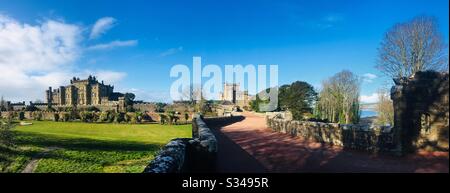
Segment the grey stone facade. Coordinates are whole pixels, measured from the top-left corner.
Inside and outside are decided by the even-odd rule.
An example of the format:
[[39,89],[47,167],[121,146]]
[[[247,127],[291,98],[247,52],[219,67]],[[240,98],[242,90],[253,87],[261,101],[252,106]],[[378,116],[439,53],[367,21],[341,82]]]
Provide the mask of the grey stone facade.
[[75,105],[80,106],[94,106],[101,105],[114,106],[118,105],[120,106],[124,99],[124,94],[122,93],[114,92],[114,86],[104,84],[103,81],[99,82],[94,76],[89,76],[87,79],[81,80],[75,77],[71,80],[69,85],[65,86],[61,86],[57,89],[52,89],[50,86],[46,93],[46,102],[55,106],[71,106]]

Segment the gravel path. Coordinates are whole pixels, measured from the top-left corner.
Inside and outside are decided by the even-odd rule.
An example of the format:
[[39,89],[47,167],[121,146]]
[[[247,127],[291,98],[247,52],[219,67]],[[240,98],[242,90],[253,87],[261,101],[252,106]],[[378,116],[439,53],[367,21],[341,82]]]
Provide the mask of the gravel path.
[[39,153],[32,157],[32,159],[26,166],[22,171],[21,173],[34,173],[34,171],[37,166],[39,161],[46,155],[50,152],[61,148],[55,147],[48,147],[44,149],[43,152]]

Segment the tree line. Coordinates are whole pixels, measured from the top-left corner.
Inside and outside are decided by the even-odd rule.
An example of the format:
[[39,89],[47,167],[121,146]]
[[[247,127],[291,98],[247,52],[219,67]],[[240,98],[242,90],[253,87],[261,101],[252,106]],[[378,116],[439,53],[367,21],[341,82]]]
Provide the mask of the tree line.
[[[380,44],[376,64],[376,68],[387,77],[394,79],[413,77],[416,72],[423,71],[435,71],[448,72],[448,46],[445,42],[443,35],[439,32],[437,22],[434,17],[424,16],[418,16],[406,22],[396,24],[390,29],[386,33]],[[293,83],[280,86],[279,90],[278,107],[277,111],[283,110],[287,110],[291,111],[294,119],[299,120],[309,120],[313,119],[321,121],[341,123],[347,124],[352,123],[358,123],[361,115],[360,110],[360,85],[361,81],[359,77],[351,72],[344,70],[323,81],[319,92],[315,91],[311,85],[305,82],[299,81]],[[388,88],[380,88],[377,93],[378,101],[376,108],[378,114],[376,122],[383,125],[389,124],[392,125],[394,121],[394,114],[393,103],[389,96]],[[256,111],[259,111],[259,104],[267,102],[256,96],[251,104],[251,108]]]
[[[279,93],[278,100],[278,109],[275,111],[290,111],[294,120],[312,120],[328,122],[349,123],[358,123],[360,114],[359,111],[359,102],[360,78],[356,75],[349,71],[344,70],[344,71],[338,73],[326,80],[322,82],[322,88],[318,93],[310,83],[302,81],[297,81],[291,84],[282,85],[278,89]],[[252,109],[259,112],[259,104],[268,102],[261,99],[257,96],[251,103]]]

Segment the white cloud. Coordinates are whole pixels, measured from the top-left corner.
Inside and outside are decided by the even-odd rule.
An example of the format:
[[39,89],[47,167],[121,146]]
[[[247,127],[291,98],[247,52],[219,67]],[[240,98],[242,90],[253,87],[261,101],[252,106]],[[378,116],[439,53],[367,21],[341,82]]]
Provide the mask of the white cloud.
[[183,51],[183,47],[181,46],[177,48],[171,48],[161,53],[160,56],[164,57],[167,56],[175,54],[179,52]]
[[120,72],[108,71],[104,70],[84,71],[76,71],[75,63],[81,56],[85,48],[81,47],[83,39],[81,26],[66,23],[61,21],[49,20],[34,25],[19,22],[12,18],[0,14],[0,94],[8,100],[16,101],[42,99],[44,98],[44,91],[50,86],[55,87],[67,84],[69,80],[68,78],[73,76],[86,77],[90,74],[96,75],[108,82],[114,83],[124,78],[127,74]]
[[363,77],[363,81],[368,83],[372,83],[375,78],[376,80],[377,76],[377,75],[371,73],[367,73],[362,76]]
[[70,64],[72,62],[79,56],[80,52],[79,42],[81,41],[81,30],[79,26],[64,23],[52,20],[49,20],[39,25],[34,26],[26,24],[22,24],[8,17],[0,15],[0,67],[6,67],[9,69],[13,68],[19,71],[48,70]]
[[341,15],[337,14],[331,14],[326,16],[321,20],[332,23],[337,22],[343,21],[344,19],[345,18]]
[[113,27],[117,20],[111,17],[104,17],[99,19],[98,19],[92,28],[89,38],[91,39],[95,39],[101,36],[102,35],[107,31]]
[[152,102],[160,102],[169,103],[173,102],[170,96],[170,93],[166,91],[151,91],[135,88],[133,88],[126,91],[124,92],[131,92],[135,94],[136,96],[136,100],[140,100]]
[[378,95],[377,93],[373,93],[370,95],[361,95],[360,98],[360,102],[364,104],[365,103],[377,103],[379,99]]
[[118,82],[127,76],[127,74],[123,72],[120,72],[110,71],[101,70],[99,71],[90,72],[89,74],[91,74],[97,77],[98,80],[102,80],[109,84],[113,84]]
[[123,41],[117,40],[109,43],[103,44],[99,44],[91,46],[86,49],[91,50],[105,50],[112,49],[118,47],[127,47],[134,46],[138,44],[138,41],[136,40],[131,40]]
[[329,14],[323,17],[316,23],[316,27],[320,29],[326,29],[335,27],[338,24],[343,21],[344,21],[344,17],[340,14]]
[[78,58],[81,53],[80,42],[82,40],[80,27],[75,25],[53,20],[48,20],[37,25],[24,24],[4,15],[0,15],[0,95],[4,95],[10,99],[19,100],[43,98],[43,89],[47,87],[61,82],[62,74],[66,73],[66,69],[70,69],[74,61]]

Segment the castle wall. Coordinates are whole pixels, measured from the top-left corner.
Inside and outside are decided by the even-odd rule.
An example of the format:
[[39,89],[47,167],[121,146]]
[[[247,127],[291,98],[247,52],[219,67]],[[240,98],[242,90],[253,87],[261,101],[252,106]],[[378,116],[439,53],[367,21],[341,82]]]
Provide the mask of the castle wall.
[[[71,84],[65,87],[61,86],[59,89],[51,90],[51,86],[46,92],[47,103],[52,103],[58,105],[113,105],[109,102],[120,102],[116,97],[112,97],[114,93],[113,92],[114,87],[112,86],[103,84],[103,80],[100,84],[95,77],[89,76],[89,78],[84,80],[79,79],[74,77],[70,82]],[[113,98],[113,100],[110,99]]]
[[406,79],[399,79],[395,80],[396,84],[392,89],[391,93],[391,97],[394,103],[394,123],[397,134],[397,140],[401,141],[402,148],[406,151],[413,151],[417,149],[439,150],[448,151],[449,145],[448,135],[449,121],[449,78],[448,73],[426,72],[420,72],[415,74],[414,78]]
[[395,146],[393,139],[393,133],[390,127],[378,126],[366,126],[354,124],[347,124],[327,123],[304,121],[287,120],[280,118],[266,116],[267,126],[276,132],[285,133],[295,137],[300,137],[304,139],[328,144],[332,145],[343,146],[344,148],[362,150],[372,152],[391,152]]

